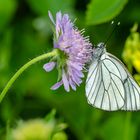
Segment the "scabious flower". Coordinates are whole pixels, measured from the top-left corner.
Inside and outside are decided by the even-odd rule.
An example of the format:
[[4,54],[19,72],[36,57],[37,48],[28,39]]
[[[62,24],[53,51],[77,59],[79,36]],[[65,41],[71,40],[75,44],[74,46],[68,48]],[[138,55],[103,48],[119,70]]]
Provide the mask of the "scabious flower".
[[91,60],[92,52],[92,45],[89,41],[89,38],[83,36],[84,30],[79,31],[74,25],[69,18],[68,14],[61,15],[63,14],[60,12],[56,13],[56,22],[53,18],[53,17],[49,11],[49,16],[51,20],[54,25],[55,29],[54,38],[54,48],[57,49],[58,49],[60,55],[56,58],[54,58],[48,63],[43,66],[43,67],[47,72],[51,71],[54,67],[57,67],[58,71],[58,81],[51,89],[55,90],[56,89],[60,87],[62,85],[64,85],[65,90],[68,92],[70,91],[70,87],[74,90],[76,90],[76,85],[78,85],[78,86],[82,83],[82,79],[84,76],[83,72],[82,71],[84,68],[86,63],[87,63]]

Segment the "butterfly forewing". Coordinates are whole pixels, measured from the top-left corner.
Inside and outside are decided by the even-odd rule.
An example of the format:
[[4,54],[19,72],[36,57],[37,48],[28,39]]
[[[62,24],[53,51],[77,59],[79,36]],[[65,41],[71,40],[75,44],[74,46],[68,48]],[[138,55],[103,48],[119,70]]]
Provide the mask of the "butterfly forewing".
[[[110,57],[105,53],[104,53],[98,61],[94,61],[91,65],[89,69],[89,71],[86,83],[86,94],[88,101],[91,105],[101,109],[111,111],[121,109],[124,105],[124,98],[125,96],[124,91],[124,87],[121,79],[121,75],[116,65],[114,65]],[[95,66],[97,67],[94,67]]]

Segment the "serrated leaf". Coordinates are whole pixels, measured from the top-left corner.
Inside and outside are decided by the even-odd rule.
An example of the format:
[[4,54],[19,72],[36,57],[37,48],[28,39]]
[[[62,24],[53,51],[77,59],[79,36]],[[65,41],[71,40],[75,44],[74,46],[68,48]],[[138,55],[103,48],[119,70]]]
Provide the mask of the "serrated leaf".
[[86,15],[86,21],[88,25],[95,25],[103,23],[108,21],[114,18],[115,17],[122,11],[128,0],[92,0],[90,4],[88,5],[88,9]]

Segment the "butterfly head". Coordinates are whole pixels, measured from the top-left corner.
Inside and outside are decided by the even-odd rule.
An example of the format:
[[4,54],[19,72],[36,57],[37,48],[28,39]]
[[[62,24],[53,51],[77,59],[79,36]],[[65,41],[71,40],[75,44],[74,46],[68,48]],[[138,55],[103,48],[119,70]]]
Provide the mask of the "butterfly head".
[[105,44],[101,42],[101,43],[98,44],[97,47],[93,52],[93,59],[99,59],[102,55],[103,54],[106,52],[106,48]]

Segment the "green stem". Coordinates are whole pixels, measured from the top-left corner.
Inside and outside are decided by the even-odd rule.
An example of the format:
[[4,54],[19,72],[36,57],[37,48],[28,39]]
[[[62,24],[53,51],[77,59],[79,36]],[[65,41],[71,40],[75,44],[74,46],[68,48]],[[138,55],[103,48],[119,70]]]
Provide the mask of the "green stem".
[[21,67],[13,76],[9,81],[3,90],[0,95],[0,104],[1,102],[5,96],[7,92],[15,81],[28,67],[37,62],[41,60],[43,60],[50,57],[56,56],[58,53],[57,49],[54,49],[53,51],[39,56],[35,58],[34,58]]
[[126,112],[126,116],[124,126],[124,140],[129,140],[130,139],[130,135],[131,121],[131,114],[132,116],[131,112]]

